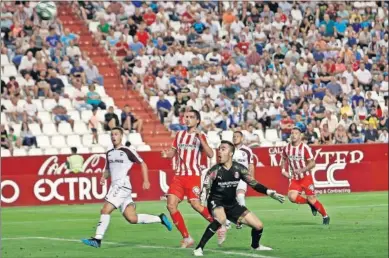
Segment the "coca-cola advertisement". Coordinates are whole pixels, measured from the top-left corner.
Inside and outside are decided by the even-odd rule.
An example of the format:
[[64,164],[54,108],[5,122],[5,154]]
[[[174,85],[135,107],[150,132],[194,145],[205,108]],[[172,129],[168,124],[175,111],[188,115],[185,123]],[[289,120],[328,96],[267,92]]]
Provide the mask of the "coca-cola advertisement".
[[[100,182],[101,173],[105,170],[106,158],[105,154],[84,155],[83,173],[73,174],[65,167],[66,156],[46,156],[16,157],[2,158],[1,165],[2,169],[1,194],[1,200],[2,206],[22,206],[60,204],[76,204],[101,202],[108,191],[109,184],[101,187]],[[366,144],[359,145],[314,146],[313,149],[316,165],[312,172],[317,194],[343,193],[373,191],[388,191],[388,150],[386,144]],[[145,152],[140,154],[148,166],[151,189],[146,191],[142,189],[142,177],[139,165],[134,165],[129,174],[133,189],[133,197],[135,201],[160,200],[168,191],[168,186],[174,175],[174,160],[162,159],[159,152]],[[256,179],[268,186],[282,193],[287,194],[289,181],[281,175],[279,164],[281,159],[282,147],[277,147],[253,149],[256,168],[255,175]],[[215,159],[208,160],[204,158],[201,163],[204,168],[214,164]],[[248,189],[248,195],[258,195],[254,190]]]

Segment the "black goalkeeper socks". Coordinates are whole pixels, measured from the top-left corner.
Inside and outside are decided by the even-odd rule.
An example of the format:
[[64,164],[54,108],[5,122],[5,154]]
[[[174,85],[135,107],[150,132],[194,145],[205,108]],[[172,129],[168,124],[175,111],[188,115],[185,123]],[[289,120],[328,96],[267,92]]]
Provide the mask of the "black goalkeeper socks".
[[206,244],[213,236],[221,226],[221,224],[216,220],[213,221],[213,222],[209,224],[209,225],[205,231],[197,247],[195,248],[197,249],[199,248],[204,249],[204,248]]
[[264,229],[257,230],[253,228],[251,232],[252,240],[251,247],[255,249],[259,247],[259,243],[262,236],[263,230]]

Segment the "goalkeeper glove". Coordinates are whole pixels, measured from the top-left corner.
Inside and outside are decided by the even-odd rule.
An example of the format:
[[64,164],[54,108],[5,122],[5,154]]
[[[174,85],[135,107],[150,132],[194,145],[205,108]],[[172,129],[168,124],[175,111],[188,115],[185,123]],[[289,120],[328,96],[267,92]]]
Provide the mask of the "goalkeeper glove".
[[278,193],[274,190],[268,189],[267,191],[267,195],[276,200],[280,202],[280,203],[284,203],[285,199],[286,198],[282,195]]

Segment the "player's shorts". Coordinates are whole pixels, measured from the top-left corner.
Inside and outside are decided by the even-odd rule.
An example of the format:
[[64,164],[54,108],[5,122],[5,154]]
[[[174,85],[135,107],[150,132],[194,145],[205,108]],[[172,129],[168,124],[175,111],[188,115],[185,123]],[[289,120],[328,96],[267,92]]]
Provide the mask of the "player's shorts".
[[215,208],[222,207],[224,208],[226,216],[227,219],[235,224],[239,225],[241,221],[250,211],[244,206],[242,206],[237,202],[231,205],[225,205],[223,202],[215,200],[208,200],[207,209],[211,212],[213,217],[214,217],[213,211]]
[[247,192],[247,183],[242,180],[239,181],[239,182],[236,190],[239,191],[237,190],[242,190],[246,192]]
[[173,179],[172,183],[170,184],[169,189],[167,195],[175,195],[182,201],[186,195],[188,201],[193,200],[199,200],[200,198],[201,186],[201,177],[199,176],[175,176]]
[[315,195],[315,189],[313,179],[311,175],[307,175],[309,176],[306,176],[301,179],[295,180],[297,179],[292,179],[289,186],[288,191],[297,191],[300,193],[304,191],[306,196],[307,195],[310,196]]
[[105,198],[106,201],[112,204],[115,208],[120,209],[123,214],[124,211],[128,205],[135,205],[131,195],[132,194],[132,190],[130,185],[116,184],[112,184],[110,187],[109,191]]

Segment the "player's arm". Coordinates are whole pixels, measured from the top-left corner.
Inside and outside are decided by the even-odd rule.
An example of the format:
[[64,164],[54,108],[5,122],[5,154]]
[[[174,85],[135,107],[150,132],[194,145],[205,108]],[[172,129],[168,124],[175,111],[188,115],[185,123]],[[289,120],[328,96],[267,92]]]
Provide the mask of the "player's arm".
[[251,149],[249,149],[249,155],[248,159],[249,163],[249,173],[254,179],[255,175],[255,167],[254,163],[253,154]]
[[141,164],[141,168],[143,179],[143,189],[149,189],[150,187],[150,185],[148,173],[148,169],[147,165],[143,160]]
[[242,166],[239,168],[240,178],[256,191],[260,193],[265,194],[278,201],[281,203],[285,202],[285,198],[283,195],[279,194],[274,190],[268,188],[262,184],[257,181],[250,175],[248,170]]
[[198,137],[200,140],[202,151],[203,149],[208,158],[212,158],[214,154],[213,149],[209,146],[205,135],[201,133],[202,132],[198,129],[196,129],[196,133]]
[[282,175],[285,177],[290,179],[291,177],[287,170],[285,168],[286,160],[287,162],[286,148],[284,148],[282,154],[280,163],[281,171]]
[[147,190],[150,188],[150,184],[148,174],[148,169],[147,165],[135,150],[131,148],[125,148],[123,149],[126,154],[127,154],[128,158],[131,162],[139,164],[141,167],[142,174],[143,180],[143,189]]
[[216,165],[207,172],[204,178],[202,187],[201,194],[200,193],[202,203],[204,204],[208,198],[213,182],[216,177],[217,171]]
[[170,159],[174,157],[176,155],[178,146],[178,134],[180,133],[177,133],[173,142],[172,147],[168,150],[163,150],[161,153],[162,158],[165,158]]

